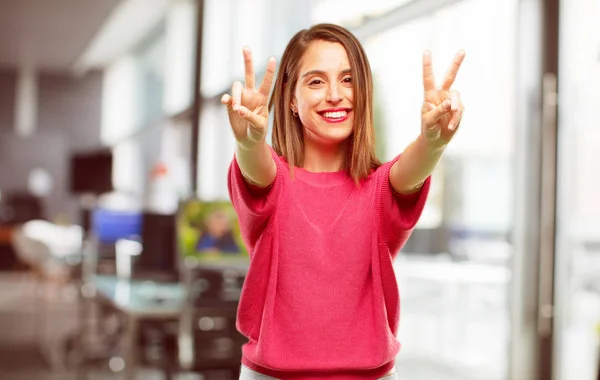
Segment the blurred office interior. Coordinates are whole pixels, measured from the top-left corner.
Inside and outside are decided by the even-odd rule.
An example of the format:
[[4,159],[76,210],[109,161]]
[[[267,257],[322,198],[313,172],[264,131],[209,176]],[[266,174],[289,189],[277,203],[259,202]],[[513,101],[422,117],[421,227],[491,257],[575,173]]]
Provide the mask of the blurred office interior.
[[[236,307],[249,263],[227,195],[227,170],[233,156],[234,142],[220,98],[235,80],[243,80],[242,46],[251,46],[259,75],[270,56],[280,57],[289,39],[299,30],[321,22],[339,23],[356,34],[366,49],[374,75],[378,158],[387,161],[401,152],[419,133],[422,95],[421,51],[431,49],[436,78],[441,78],[458,48],[468,52],[455,84],[467,109],[459,132],[434,175],[429,199],[419,224],[394,263],[401,296],[400,351],[396,364],[400,380],[600,380],[600,159],[593,155],[600,143],[600,128],[593,115],[600,97],[600,29],[594,26],[600,12],[600,2],[592,0],[31,0],[0,0],[0,380],[97,379],[237,379],[243,338],[235,328]],[[219,254],[205,249],[206,235],[226,231],[238,247]]]

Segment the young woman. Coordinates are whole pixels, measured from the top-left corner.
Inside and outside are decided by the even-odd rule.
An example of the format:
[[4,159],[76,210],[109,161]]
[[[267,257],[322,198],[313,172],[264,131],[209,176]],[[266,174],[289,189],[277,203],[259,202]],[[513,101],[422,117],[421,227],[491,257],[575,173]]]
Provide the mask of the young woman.
[[[397,379],[394,360],[400,347],[397,337],[400,310],[398,289],[392,263],[420,217],[429,189],[430,175],[440,160],[446,146],[456,132],[464,109],[458,92],[449,90],[464,58],[463,50],[457,54],[440,88],[435,85],[429,51],[423,54],[423,79],[425,94],[423,103],[421,132],[415,141],[390,162],[381,164],[374,153],[373,92],[370,66],[360,42],[346,29],[332,24],[319,24],[296,34],[285,49],[270,100],[269,95],[275,74],[275,60],[270,58],[262,85],[256,90],[251,51],[244,47],[245,85],[235,81],[230,94],[222,97],[237,144],[235,155],[229,170],[229,191],[251,259],[238,310],[237,329],[250,340],[243,347],[241,379]],[[266,142],[269,116],[273,122],[272,148]]]

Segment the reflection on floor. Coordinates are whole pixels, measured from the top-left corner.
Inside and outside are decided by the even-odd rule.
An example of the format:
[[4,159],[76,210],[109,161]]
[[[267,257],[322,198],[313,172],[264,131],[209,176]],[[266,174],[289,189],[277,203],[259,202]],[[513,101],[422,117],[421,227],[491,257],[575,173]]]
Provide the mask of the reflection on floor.
[[[505,266],[481,264],[466,261],[454,262],[447,256],[400,255],[394,264],[401,295],[401,319],[399,337],[403,348],[398,358],[399,368],[412,363],[423,363],[422,367],[443,368],[444,379],[483,379],[487,380],[506,379],[509,329],[507,294],[510,277],[510,272]],[[421,377],[425,379],[439,377]]]
[[[401,319],[399,337],[403,347],[397,359],[397,369],[401,380],[497,380],[506,379],[509,328],[507,295],[510,273],[504,266],[476,264],[472,262],[454,263],[443,257],[422,257],[402,254],[394,264],[401,293]],[[72,371],[62,370],[50,371],[46,362],[34,346],[35,334],[39,334],[40,321],[33,320],[35,312],[31,280],[22,275],[0,274],[0,371],[0,380],[76,380],[76,375]],[[76,319],[76,307],[70,299],[73,294],[67,293],[46,295],[65,307],[59,307],[61,325],[56,320],[45,322],[61,328],[53,328],[54,333],[62,329],[67,333]],[[92,373],[88,380],[105,380],[120,378],[115,373]],[[152,371],[144,371],[138,378],[146,380],[163,379],[161,375]],[[179,376],[180,380],[202,379],[200,375]],[[581,380],[587,380],[587,377],[572,377]],[[48,342],[52,343],[52,336],[48,336]]]
[[[418,261],[411,266],[399,260],[397,270],[402,290],[402,308],[401,338],[403,349],[397,360],[398,372],[401,380],[454,380],[499,379],[497,369],[503,367],[502,360],[502,330],[497,328],[498,324],[490,329],[490,314],[497,314],[502,305],[497,304],[503,297],[488,296],[489,310],[481,310],[482,314],[474,314],[468,320],[454,312],[461,311],[466,312],[465,305],[455,305],[457,296],[466,299],[464,294],[452,293],[464,291],[475,297],[474,288],[452,289],[447,286],[440,286],[440,282],[413,278],[419,269]],[[60,344],[60,338],[74,328],[77,309],[72,299],[73,294],[68,292],[56,293],[46,292],[45,297],[50,297],[55,306],[59,304],[64,306],[54,308],[52,321],[35,320],[34,288],[31,279],[22,275],[4,274],[0,276],[0,286],[3,290],[0,297],[0,379],[13,380],[68,380],[77,378],[72,371],[62,370],[49,371],[47,363],[34,345],[36,334],[40,334],[49,346]],[[104,380],[119,378],[115,373],[93,373],[89,380]],[[162,379],[161,375],[152,371],[146,371],[138,377],[147,380]],[[485,345],[478,344],[476,340],[487,335]],[[420,276],[424,278],[431,274],[425,267]],[[479,324],[473,319],[475,315],[481,316]],[[410,269],[413,276],[403,276]],[[201,377],[186,376],[187,379],[197,379]],[[471,307],[479,307],[477,300]],[[470,360],[473,365],[464,367]],[[495,366],[489,366],[489,361],[494,362]],[[501,322],[502,317],[498,317],[496,322]],[[44,329],[50,325],[53,329]]]

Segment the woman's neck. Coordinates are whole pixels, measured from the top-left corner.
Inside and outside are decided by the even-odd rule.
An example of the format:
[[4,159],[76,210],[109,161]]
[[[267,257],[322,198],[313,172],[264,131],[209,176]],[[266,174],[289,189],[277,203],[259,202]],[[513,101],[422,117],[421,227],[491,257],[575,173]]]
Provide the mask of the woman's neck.
[[347,140],[339,144],[333,145],[318,145],[312,142],[305,140],[303,169],[312,172],[337,172],[345,169],[346,154],[347,144]]

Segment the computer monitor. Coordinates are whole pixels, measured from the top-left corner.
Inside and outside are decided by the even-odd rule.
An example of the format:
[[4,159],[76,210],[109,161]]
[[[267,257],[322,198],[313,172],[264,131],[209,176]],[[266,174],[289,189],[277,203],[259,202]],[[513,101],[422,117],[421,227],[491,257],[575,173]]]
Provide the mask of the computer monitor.
[[202,263],[228,264],[249,263],[249,256],[241,237],[237,215],[230,201],[205,201],[198,199],[190,199],[183,202],[180,206],[177,224],[179,250],[183,257],[192,258]]
[[179,276],[179,264],[176,237],[176,214],[162,214],[147,212],[143,212],[141,234],[142,251],[140,255],[134,259],[132,274],[133,277],[140,278],[144,277],[151,278],[162,278],[176,280]]
[[112,178],[113,156],[111,150],[100,150],[100,151],[80,153],[71,156],[70,163],[69,177],[70,181],[69,186],[71,194],[102,194],[113,190]]

